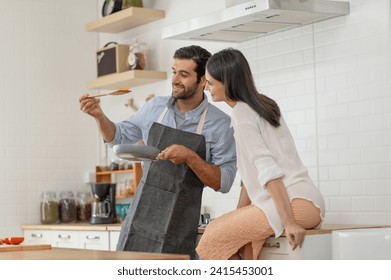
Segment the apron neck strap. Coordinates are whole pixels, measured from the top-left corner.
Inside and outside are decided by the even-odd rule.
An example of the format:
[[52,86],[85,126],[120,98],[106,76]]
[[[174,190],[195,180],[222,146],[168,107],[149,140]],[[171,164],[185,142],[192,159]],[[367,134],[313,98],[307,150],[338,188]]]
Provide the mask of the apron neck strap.
[[[206,116],[208,109],[208,104],[203,111],[201,116],[197,127],[196,134],[201,134],[202,132],[203,127],[205,122]],[[159,123],[161,123],[165,116],[168,110],[168,106],[167,108],[166,106],[160,115],[157,121]]]
[[197,127],[196,134],[199,134],[199,136],[202,132],[203,127],[205,122],[206,116],[208,109],[208,104],[203,111],[202,116],[201,114],[200,120]]
[[166,114],[168,110],[168,106],[167,108],[166,106],[160,115],[157,121],[159,124],[161,123]]

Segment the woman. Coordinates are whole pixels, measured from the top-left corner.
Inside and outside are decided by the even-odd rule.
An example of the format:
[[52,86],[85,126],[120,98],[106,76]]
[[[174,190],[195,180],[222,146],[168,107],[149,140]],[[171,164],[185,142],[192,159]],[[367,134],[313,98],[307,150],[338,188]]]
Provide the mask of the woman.
[[201,259],[257,259],[265,240],[271,236],[279,236],[284,232],[293,250],[302,245],[306,230],[318,226],[323,220],[325,209],[323,197],[310,178],[296,150],[293,139],[276,102],[263,94],[259,94],[256,89],[248,62],[241,52],[230,48],[214,54],[209,60],[206,67],[206,88],[210,93],[214,101],[224,101],[232,108],[231,123],[234,129],[237,153],[237,166],[243,182],[242,188],[237,209],[222,216],[211,222],[206,229],[197,248],[197,252]]

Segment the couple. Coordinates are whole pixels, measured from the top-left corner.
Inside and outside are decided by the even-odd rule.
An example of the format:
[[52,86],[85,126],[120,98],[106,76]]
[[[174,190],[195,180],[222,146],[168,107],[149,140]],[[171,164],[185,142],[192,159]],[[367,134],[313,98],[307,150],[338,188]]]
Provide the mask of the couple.
[[[304,239],[305,229],[312,228],[320,224],[324,215],[324,200],[312,182],[296,151],[293,140],[276,103],[266,96],[257,92],[247,60],[239,50],[226,49],[212,55],[197,45],[178,49],[174,56],[172,83],[172,97],[155,97],[134,116],[118,124],[111,123],[99,107],[99,100],[84,95],[79,99],[81,110],[95,118],[103,139],[110,145],[141,140],[162,150],[157,161],[144,168],[142,182],[121,231],[118,250],[145,251],[172,253],[186,253],[194,256],[195,238],[203,185],[207,185],[219,192],[228,192],[235,176],[237,166],[243,182],[237,209],[214,220],[207,227],[196,250],[201,259],[256,259],[266,238],[273,235],[278,236],[284,231],[293,249],[301,245]],[[204,88],[209,91],[214,101],[223,101],[232,107],[232,120],[207,101],[203,92]],[[161,184],[167,175],[175,182],[162,189]],[[176,219],[158,216],[166,212],[174,212]],[[185,136],[185,143],[176,143],[181,136]],[[182,227],[181,234],[174,231]],[[234,131],[232,136],[230,121]],[[160,135],[168,135],[168,140]]]

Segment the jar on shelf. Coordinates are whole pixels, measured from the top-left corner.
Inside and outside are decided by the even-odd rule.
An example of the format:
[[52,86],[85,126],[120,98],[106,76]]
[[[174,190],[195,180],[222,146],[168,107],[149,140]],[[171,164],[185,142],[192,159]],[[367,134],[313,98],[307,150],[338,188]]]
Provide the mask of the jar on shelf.
[[127,64],[129,70],[142,70],[145,68],[146,64],[145,51],[146,53],[146,43],[139,43],[136,41],[131,45],[129,47],[129,51]]
[[41,224],[53,224],[58,222],[59,220],[59,206],[58,202],[56,198],[56,194],[55,192],[47,191],[48,192],[43,192],[41,196],[40,211],[40,218]]
[[90,192],[84,191],[79,191],[77,194],[77,221],[83,222],[87,222],[90,220],[91,216],[91,203],[92,197]]
[[73,192],[69,191],[64,191],[60,193],[59,207],[60,215],[60,221],[64,223],[72,223],[77,221],[77,207],[76,202],[74,198]]

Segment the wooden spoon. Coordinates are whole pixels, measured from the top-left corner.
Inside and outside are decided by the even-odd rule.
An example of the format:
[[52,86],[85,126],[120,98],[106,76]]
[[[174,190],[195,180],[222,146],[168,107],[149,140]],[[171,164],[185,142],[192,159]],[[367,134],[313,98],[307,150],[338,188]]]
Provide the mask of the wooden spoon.
[[120,89],[118,90],[113,92],[107,93],[101,93],[87,96],[93,98],[98,97],[114,95],[121,95],[131,92],[131,90],[127,89]]

